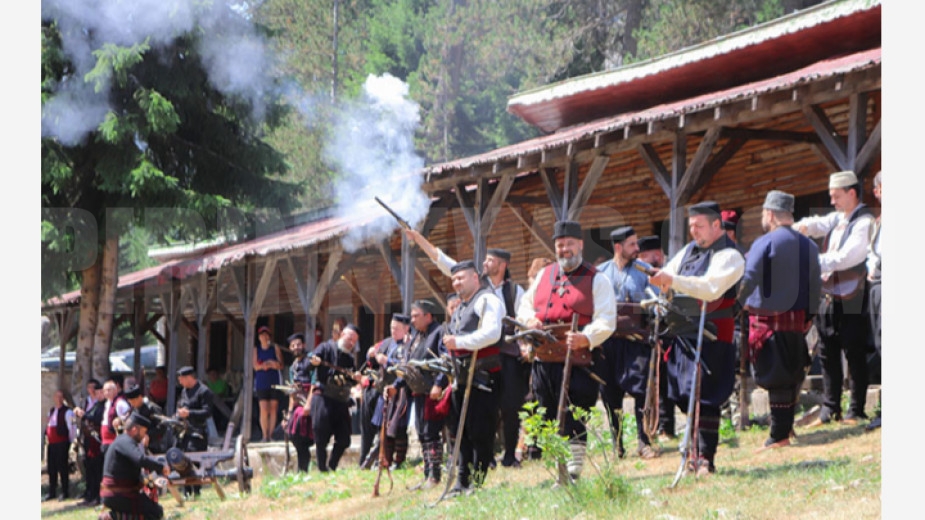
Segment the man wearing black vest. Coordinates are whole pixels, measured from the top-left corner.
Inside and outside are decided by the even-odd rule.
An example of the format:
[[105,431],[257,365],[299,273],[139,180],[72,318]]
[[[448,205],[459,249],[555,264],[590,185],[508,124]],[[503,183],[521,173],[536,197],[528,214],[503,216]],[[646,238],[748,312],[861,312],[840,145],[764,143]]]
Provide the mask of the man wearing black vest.
[[[529,390],[529,378],[531,366],[521,355],[517,342],[502,342],[501,348],[500,405],[504,451],[501,464],[506,467],[519,467],[520,463],[515,456],[520,430],[520,420],[519,415]],[[488,248],[482,266],[481,279],[502,301],[505,315],[509,317],[515,316],[524,292],[523,287],[512,282],[509,267],[512,257],[509,251],[498,248]],[[416,231],[408,229],[405,234],[411,239],[425,252],[444,274],[451,276],[450,270],[456,261],[434,246]],[[503,325],[505,335],[514,333],[513,326]]]
[[[447,333],[443,337],[443,342],[447,350],[460,366],[452,395],[452,413],[450,419],[450,427],[456,429],[455,437],[461,437],[457,468],[458,480],[451,494],[465,493],[483,484],[493,457],[493,441],[497,426],[499,398],[498,394],[501,365],[500,350],[504,310],[502,301],[487,287],[482,284],[473,261],[467,260],[456,263],[451,270],[453,287],[459,296],[460,303],[451,318]],[[464,425],[458,423],[462,416],[469,370],[474,370]]]
[[[403,466],[408,450],[408,428],[410,411],[409,394],[405,390],[400,378],[394,371],[396,366],[406,361],[410,342],[410,317],[401,313],[394,313],[390,323],[391,338],[385,344],[384,351],[377,351],[375,358],[378,367],[383,368],[380,372],[382,378],[379,385],[381,393],[370,423],[379,431],[384,419],[386,423],[386,437],[379,442],[384,442],[384,461],[395,470]],[[387,407],[387,398],[392,407]]]
[[[399,379],[400,383],[410,394],[415,413],[414,419],[424,462],[424,481],[422,488],[426,489],[432,487],[440,482],[443,463],[443,443],[441,437],[446,415],[438,411],[438,405],[445,389],[435,381],[434,372],[408,367],[406,373]],[[438,312],[436,305],[428,300],[417,300],[411,304],[410,318],[413,331],[407,355],[407,360],[420,362],[436,359],[446,352],[442,342],[444,329],[434,317]]]
[[[733,342],[735,326],[733,312],[736,295],[736,284],[744,273],[744,258],[723,228],[718,203],[707,201],[688,207],[689,231],[693,240],[678,252],[649,282],[665,291],[671,289],[696,300],[689,317],[693,323],[699,324],[700,302],[707,301],[706,321],[717,338],[716,342],[703,338],[701,358],[710,372],[702,371],[700,388],[697,460],[691,460],[691,468],[699,477],[715,472],[714,459],[719,440],[720,408],[734,390],[736,367],[735,362],[736,348]],[[676,402],[688,404],[696,370],[694,349],[697,343],[697,325],[693,325],[693,331],[687,330],[676,336],[669,347],[667,367],[669,382],[669,397]],[[680,302],[677,295],[673,301]]]
[[793,221],[794,195],[772,189],[767,195],[762,208],[761,225],[766,233],[753,242],[747,255],[745,272],[739,290],[739,300],[748,312],[750,321],[748,347],[749,358],[756,384],[767,390],[770,407],[770,436],[759,450],[789,446],[794,420],[795,408],[810,360],[805,337],[818,306],[821,281],[818,248],[814,242],[791,228]]
[[[49,411],[47,418],[47,424],[45,433],[47,441],[47,473],[49,477],[49,491],[43,500],[49,500],[56,497],[61,501],[68,498],[69,482],[69,449],[76,436],[74,417],[74,412],[65,404],[63,391],[57,390],[54,395],[54,406]],[[57,494],[59,476],[62,488],[61,495]]]
[[[354,372],[356,360],[354,350],[359,341],[358,328],[353,324],[347,323],[335,342],[326,342],[316,348],[310,362],[315,368],[314,373],[310,406],[317,465],[320,472],[335,471],[344,452],[349,448],[351,440],[350,390],[359,379],[359,374]],[[327,447],[333,436],[334,442],[329,458],[327,451]]]
[[[199,381],[193,366],[184,366],[177,371],[178,381],[182,388],[177,403],[176,417],[188,420],[189,429],[180,440],[178,447],[185,452],[207,451],[208,447],[208,434],[207,421],[212,415],[212,405],[214,396],[207,386]],[[184,492],[187,497],[193,495],[200,496],[201,485],[184,486]]]
[[[589,409],[596,405],[600,386],[591,376],[589,368],[595,358],[600,361],[600,346],[616,329],[616,301],[610,280],[582,258],[583,244],[582,231],[579,223],[572,221],[560,221],[555,224],[553,236],[557,261],[545,267],[536,277],[522,299],[517,314],[518,320],[531,328],[545,328],[557,337],[558,343],[536,351],[533,367],[533,392],[540,406],[546,408],[546,420],[555,420],[564,372],[565,349],[572,349],[573,365],[568,392],[569,403],[580,408]],[[572,457],[567,464],[568,474],[576,480],[582,471],[586,445],[586,427],[568,410],[565,415],[565,431],[568,438]],[[571,332],[570,327],[574,314],[578,315],[578,332]]]
[[871,229],[874,219],[871,209],[860,201],[860,186],[854,171],[843,171],[830,174],[829,187],[830,199],[835,211],[823,216],[806,217],[795,223],[794,228],[812,238],[826,237],[819,258],[822,275],[824,297],[816,317],[816,325],[823,344],[819,354],[822,362],[824,401],[819,417],[810,428],[842,419],[841,396],[843,383],[842,352],[847,360],[851,381],[849,409],[844,416],[844,424],[853,425],[866,417],[865,408],[868,383],[867,356],[867,337],[869,326],[867,314],[866,261]]
[[308,473],[311,460],[311,453],[310,449],[313,443],[312,429],[308,399],[311,394],[311,380],[314,369],[311,363],[311,356],[307,355],[305,347],[305,336],[301,333],[295,333],[287,337],[289,348],[294,357],[293,362],[290,367],[290,383],[299,387],[296,393],[290,395],[287,416],[287,421],[284,427],[287,428],[290,440],[296,449],[298,471]]

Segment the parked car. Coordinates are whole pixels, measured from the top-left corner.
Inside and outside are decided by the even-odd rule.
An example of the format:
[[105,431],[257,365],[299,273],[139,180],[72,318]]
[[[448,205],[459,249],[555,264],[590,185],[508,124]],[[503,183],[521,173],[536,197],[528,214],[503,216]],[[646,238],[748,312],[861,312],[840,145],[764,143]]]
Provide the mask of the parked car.
[[[134,363],[134,348],[112,351],[110,355],[110,371],[118,373],[129,373],[133,371]],[[149,345],[141,347],[141,361],[142,369],[147,373],[153,373],[157,365],[159,345]],[[51,371],[57,371],[60,363],[59,347],[52,347],[43,353],[41,357],[41,369]],[[65,353],[65,367],[71,370],[76,358],[76,353],[71,351]]]

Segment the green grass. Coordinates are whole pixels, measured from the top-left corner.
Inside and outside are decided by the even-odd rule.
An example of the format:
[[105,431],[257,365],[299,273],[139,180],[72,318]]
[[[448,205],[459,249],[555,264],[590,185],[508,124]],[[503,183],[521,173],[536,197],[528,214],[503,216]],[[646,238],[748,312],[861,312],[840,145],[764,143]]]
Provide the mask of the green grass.
[[[204,487],[201,498],[181,508],[168,495],[162,498],[168,518],[188,520],[212,519],[226,520],[294,518],[323,519],[374,518],[419,520],[489,518],[518,520],[641,518],[674,519],[776,519],[785,518],[861,519],[881,517],[881,469],[880,430],[865,434],[863,426],[847,427],[833,424],[814,430],[797,430],[799,437],[793,447],[754,454],[767,436],[767,428],[755,425],[746,431],[732,431],[729,425],[721,427],[721,444],[716,457],[717,473],[705,479],[686,474],[674,489],[669,488],[680,462],[676,441],[663,447],[662,458],[647,460],[637,458],[632,448],[625,459],[614,459],[607,426],[599,415],[591,414],[589,420],[589,455],[581,478],[573,487],[555,487],[555,460],[525,461],[521,469],[496,468],[489,473],[484,488],[475,493],[434,504],[443,487],[417,493],[406,489],[422,480],[417,466],[393,472],[394,486],[390,493],[387,475],[381,476],[381,497],[371,498],[376,472],[346,467],[336,473],[254,477],[252,495],[239,496],[233,483],[225,486],[227,501],[220,501],[216,493]],[[62,520],[94,518],[91,510],[62,507],[54,502],[42,504],[42,516]],[[634,420],[626,416],[623,433],[629,449],[635,446]]]

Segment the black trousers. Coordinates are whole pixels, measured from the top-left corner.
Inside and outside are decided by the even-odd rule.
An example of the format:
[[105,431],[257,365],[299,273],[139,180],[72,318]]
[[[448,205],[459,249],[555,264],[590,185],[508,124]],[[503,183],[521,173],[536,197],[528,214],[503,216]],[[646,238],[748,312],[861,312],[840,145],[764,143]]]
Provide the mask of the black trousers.
[[[311,407],[311,412],[318,469],[323,472],[331,470],[336,470],[340,459],[350,445],[351,425],[348,404],[316,393],[312,396]],[[334,442],[330,456],[328,458],[327,447],[333,436]]]
[[487,385],[493,391],[489,392],[475,388],[471,388],[465,422],[462,426],[462,431],[458,431],[459,420],[465,395],[465,381],[452,394],[452,411],[449,419],[456,437],[460,437],[460,448],[457,466],[459,486],[466,488],[472,485],[479,487],[484,481],[493,458],[493,442],[497,426],[499,399],[498,373],[490,373]]
[[870,319],[871,334],[873,338],[874,344],[878,354],[882,355],[881,350],[881,300],[881,281],[868,282],[869,290],[868,314]]
[[62,490],[62,496],[67,498],[69,491],[69,476],[68,459],[70,443],[66,441],[64,442],[51,443],[47,445],[47,470],[49,478],[49,495],[54,496],[58,495],[58,484],[60,479]]
[[862,295],[847,301],[823,300],[816,321],[822,344],[819,354],[822,366],[824,397],[823,403],[824,409],[820,416],[823,420],[840,418],[842,412],[841,399],[843,388],[844,373],[842,365],[842,354],[846,357],[850,378],[850,401],[848,415],[858,418],[866,417],[865,408],[868,383],[867,352],[867,336],[870,317],[866,315],[867,295],[866,289]]
[[515,460],[515,455],[520,432],[521,421],[519,416],[529,391],[529,383],[531,364],[522,362],[518,357],[502,354],[501,358],[500,395],[500,405],[504,451],[502,463],[506,465],[512,464]]
[[122,513],[136,517],[140,517],[146,520],[159,520],[163,518],[163,507],[144,494],[138,493],[136,497],[117,496],[105,497],[102,500],[102,504],[115,512]]
[[311,453],[310,449],[313,443],[312,439],[308,436],[304,436],[299,434],[290,434],[290,440],[296,450],[298,471],[304,472],[308,472],[311,459]]
[[[539,406],[545,408],[545,418],[552,421],[556,421],[564,367],[564,363],[544,362],[535,361],[533,367],[533,390]],[[573,405],[580,408],[589,409],[595,405],[599,394],[599,386],[582,367],[573,367],[571,375],[567,398],[567,405]],[[570,409],[565,412],[565,425],[566,436],[570,439],[584,440],[586,436],[586,427],[582,422],[575,419]],[[600,363],[600,356],[596,355],[595,364]]]
[[85,467],[86,495],[85,499],[88,501],[100,500],[100,487],[103,471],[103,456],[100,454],[93,457],[89,457],[85,458]]
[[[185,453],[190,452],[207,451],[208,449],[207,432],[203,431],[196,435],[189,433],[182,439],[179,445],[180,449]],[[201,489],[201,485],[195,485],[191,486],[184,486],[184,493],[188,495],[191,494],[200,495]]]
[[362,468],[372,448],[374,440],[380,429],[371,423],[374,414],[377,402],[381,394],[371,385],[363,390],[363,399],[359,411],[360,435],[359,464]]

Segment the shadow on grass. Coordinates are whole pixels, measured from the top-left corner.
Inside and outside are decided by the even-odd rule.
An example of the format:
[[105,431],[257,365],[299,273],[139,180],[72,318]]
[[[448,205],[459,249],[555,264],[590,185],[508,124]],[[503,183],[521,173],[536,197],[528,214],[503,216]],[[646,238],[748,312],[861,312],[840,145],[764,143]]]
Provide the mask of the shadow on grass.
[[802,432],[797,433],[797,442],[791,446],[793,447],[828,444],[849,438],[859,437],[865,435],[865,425],[861,424],[853,426],[837,426],[833,429],[805,430]]
[[766,479],[778,474],[800,471],[824,470],[830,468],[847,466],[851,461],[846,460],[808,460],[795,463],[790,463],[775,465],[768,467],[757,467],[745,469],[731,468],[727,468],[719,469],[718,472],[725,476],[742,477],[748,477],[756,479]]

